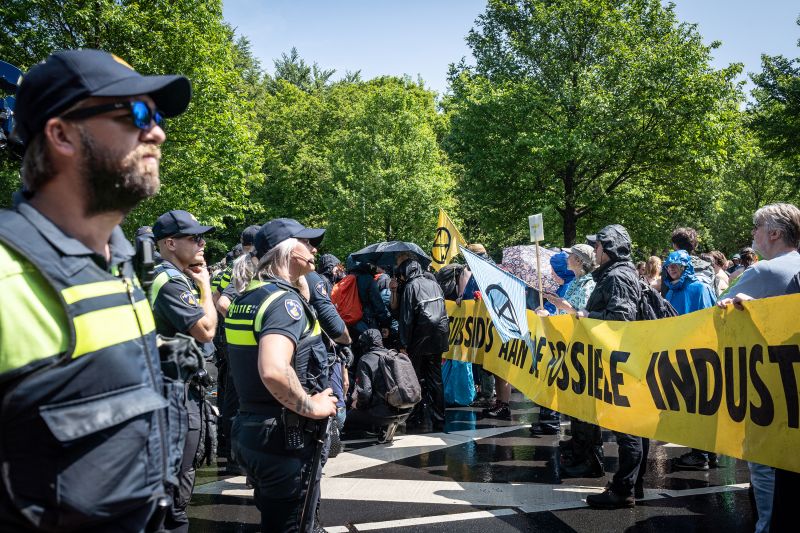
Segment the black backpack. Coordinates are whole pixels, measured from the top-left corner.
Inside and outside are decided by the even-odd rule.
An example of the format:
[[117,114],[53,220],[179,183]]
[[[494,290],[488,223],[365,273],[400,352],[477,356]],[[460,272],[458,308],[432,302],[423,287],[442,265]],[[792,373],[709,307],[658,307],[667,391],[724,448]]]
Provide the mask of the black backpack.
[[379,368],[383,376],[386,389],[385,394],[385,399],[388,404],[399,409],[407,409],[412,408],[421,401],[421,387],[412,363],[406,354],[393,350],[384,350],[379,356]]
[[439,270],[435,275],[436,280],[442,290],[445,300],[456,300],[460,295],[458,292],[458,281],[465,267],[465,265],[454,263],[446,265]]
[[639,282],[641,293],[637,306],[637,320],[654,320],[671,317],[678,316],[678,314],[674,307],[647,283],[640,279]]

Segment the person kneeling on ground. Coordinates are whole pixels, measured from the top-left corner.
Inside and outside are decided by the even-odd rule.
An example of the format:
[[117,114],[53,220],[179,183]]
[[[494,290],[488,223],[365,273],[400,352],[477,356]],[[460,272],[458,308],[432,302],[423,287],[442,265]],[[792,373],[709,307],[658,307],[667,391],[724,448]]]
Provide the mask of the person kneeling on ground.
[[362,333],[358,340],[362,354],[357,366],[355,383],[355,387],[352,395],[352,409],[348,414],[348,424],[378,428],[378,443],[387,443],[391,442],[398,425],[406,421],[412,409],[398,409],[387,403],[386,398],[386,385],[380,365],[380,357],[391,353],[383,345],[381,332],[373,328]]

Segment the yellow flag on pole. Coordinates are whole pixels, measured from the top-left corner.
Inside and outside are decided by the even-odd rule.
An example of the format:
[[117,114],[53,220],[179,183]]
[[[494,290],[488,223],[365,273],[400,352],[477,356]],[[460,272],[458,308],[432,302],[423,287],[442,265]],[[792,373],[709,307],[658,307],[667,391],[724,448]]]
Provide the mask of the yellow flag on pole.
[[450,262],[459,252],[458,245],[466,246],[466,242],[451,220],[442,209],[440,209],[436,233],[431,255],[432,259],[432,268],[437,271]]

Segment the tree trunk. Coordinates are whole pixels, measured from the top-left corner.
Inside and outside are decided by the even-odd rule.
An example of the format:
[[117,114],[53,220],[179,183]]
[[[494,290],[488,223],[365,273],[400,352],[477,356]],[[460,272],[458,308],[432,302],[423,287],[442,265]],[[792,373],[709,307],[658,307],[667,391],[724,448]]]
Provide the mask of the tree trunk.
[[564,246],[572,246],[575,241],[577,230],[578,213],[577,209],[575,175],[576,168],[577,164],[573,161],[567,165],[563,175],[564,193],[564,208],[561,212],[563,223]]

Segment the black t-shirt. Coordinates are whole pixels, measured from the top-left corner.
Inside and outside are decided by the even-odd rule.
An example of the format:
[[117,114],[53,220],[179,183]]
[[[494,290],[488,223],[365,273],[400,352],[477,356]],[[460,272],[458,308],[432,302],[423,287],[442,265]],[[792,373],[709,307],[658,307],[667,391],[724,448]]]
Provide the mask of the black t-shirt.
[[[173,336],[177,333],[189,334],[189,330],[206,314],[200,302],[199,291],[192,280],[180,272],[170,263],[166,261],[158,269],[164,271],[169,268],[178,274],[170,277],[160,288],[153,303],[153,310],[158,334],[168,336]],[[162,275],[160,271],[156,277]]]
[[[322,340],[320,326],[313,317],[313,312],[292,287],[284,283],[271,282],[264,286],[243,292],[231,305],[226,322],[226,332],[228,339],[229,362],[240,399],[241,410],[247,412],[259,412],[259,406],[276,406],[280,405],[272,396],[261,381],[258,370],[258,344],[264,335],[275,334],[285,336],[295,344],[293,366],[302,386],[311,393],[318,392],[329,386],[328,366],[328,355]],[[261,308],[271,298],[265,309]]]

